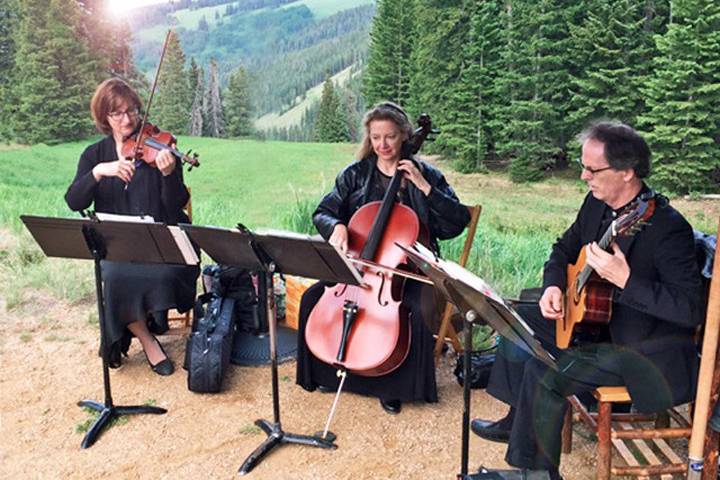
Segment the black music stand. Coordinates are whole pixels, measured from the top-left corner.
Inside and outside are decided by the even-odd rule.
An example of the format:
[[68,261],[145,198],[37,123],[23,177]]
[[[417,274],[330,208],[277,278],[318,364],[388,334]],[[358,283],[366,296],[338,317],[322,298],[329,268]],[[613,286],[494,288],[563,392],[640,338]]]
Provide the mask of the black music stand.
[[[101,269],[101,260],[123,262],[186,264],[182,254],[175,244],[167,227],[163,224],[107,221],[29,216],[21,216],[21,219],[43,251],[49,257],[88,259],[94,260],[95,270],[95,279],[101,341],[101,345],[107,345]],[[107,349],[102,347],[102,360],[104,391],[104,403],[91,400],[81,400],[77,405],[101,412],[81,442],[81,448],[87,448],[93,445],[103,430],[113,418],[131,414],[164,414],[168,410],[153,406],[116,406],[112,400]]]
[[273,274],[278,273],[302,276],[330,282],[357,285],[362,283],[358,273],[335,248],[324,241],[289,232],[261,234],[253,233],[241,225],[236,230],[180,224],[192,240],[197,244],[217,263],[245,268],[256,271],[265,279],[258,284],[265,289],[265,298],[268,318],[272,376],[273,422],[258,418],[254,423],[269,436],[246,459],[237,471],[241,475],[248,474],[274,447],[286,444],[298,444],[334,450],[338,446],[330,439],[316,435],[301,435],[283,432],[280,417],[277,347],[277,322],[274,309]]
[[472,345],[472,329],[476,323],[486,323],[531,355],[539,359],[552,368],[557,369],[554,357],[544,349],[531,330],[518,314],[500,297],[486,286],[482,280],[455,263],[441,260],[419,244],[410,249],[399,245],[408,256],[433,282],[449,302],[453,303],[464,316],[464,343],[463,366],[464,371],[463,394],[463,410],[461,456],[461,470],[456,480],[472,480],[474,475],[468,475],[470,404],[471,393],[470,386],[470,369]]

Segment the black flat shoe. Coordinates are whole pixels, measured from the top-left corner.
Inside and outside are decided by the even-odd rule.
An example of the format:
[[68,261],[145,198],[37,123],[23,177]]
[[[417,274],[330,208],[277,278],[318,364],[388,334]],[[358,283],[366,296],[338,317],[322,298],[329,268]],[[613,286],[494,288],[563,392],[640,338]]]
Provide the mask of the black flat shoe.
[[380,399],[380,403],[382,407],[387,413],[392,414],[398,414],[401,412],[402,404],[400,400],[388,400]]
[[474,419],[471,423],[471,430],[477,435],[487,440],[502,443],[508,443],[510,438],[510,430],[505,428],[499,423],[502,421],[490,421],[479,419]]
[[153,338],[158,345],[165,356],[165,359],[161,361],[154,365],[150,362],[145,352],[146,359],[152,370],[159,375],[164,376],[168,376],[173,374],[175,370],[172,362],[159,341],[153,335]]
[[322,393],[335,393],[335,390],[329,387],[322,385],[318,385],[317,389]]

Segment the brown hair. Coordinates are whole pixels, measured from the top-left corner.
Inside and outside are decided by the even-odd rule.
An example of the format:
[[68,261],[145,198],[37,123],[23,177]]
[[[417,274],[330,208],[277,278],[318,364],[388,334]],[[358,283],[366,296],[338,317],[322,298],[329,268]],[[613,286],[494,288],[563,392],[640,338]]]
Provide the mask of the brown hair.
[[362,159],[373,153],[373,150],[369,134],[369,129],[370,123],[376,120],[389,120],[396,124],[403,136],[403,140],[406,140],[412,136],[413,130],[412,125],[407,115],[400,106],[392,102],[381,102],[376,105],[365,113],[363,120],[364,131],[362,140],[356,154],[358,159]]
[[90,104],[90,108],[93,119],[97,129],[104,134],[108,134],[112,133],[112,129],[108,121],[108,114],[116,110],[122,103],[126,103],[129,108],[135,108],[139,110],[142,108],[142,102],[137,94],[126,82],[119,78],[111,78],[100,83],[96,89]]

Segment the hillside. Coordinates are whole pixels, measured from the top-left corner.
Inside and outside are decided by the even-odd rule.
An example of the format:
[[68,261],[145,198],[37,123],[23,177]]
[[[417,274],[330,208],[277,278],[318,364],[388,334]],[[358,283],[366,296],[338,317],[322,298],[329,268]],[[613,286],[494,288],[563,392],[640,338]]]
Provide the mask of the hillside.
[[149,75],[153,74],[164,35],[168,28],[173,28],[179,36],[187,59],[194,58],[203,67],[214,57],[218,63],[220,77],[223,84],[234,69],[241,65],[247,69],[252,81],[255,112],[258,117],[269,114],[280,115],[292,109],[307,98],[315,98],[308,91],[322,83],[327,74],[336,75],[352,66],[359,67],[367,56],[369,30],[375,8],[373,0],[298,0],[254,0],[242,2],[228,2],[207,0],[198,2],[182,2],[151,11],[139,9],[130,21],[134,29],[133,50],[137,66]]

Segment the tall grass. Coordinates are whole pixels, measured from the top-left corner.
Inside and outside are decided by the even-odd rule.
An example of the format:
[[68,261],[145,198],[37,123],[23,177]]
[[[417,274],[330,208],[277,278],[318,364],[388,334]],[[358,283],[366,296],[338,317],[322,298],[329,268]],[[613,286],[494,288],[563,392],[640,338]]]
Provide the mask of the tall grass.
[[[178,144],[181,149],[191,148],[200,153],[201,167],[185,175],[185,181],[192,189],[194,223],[227,227],[242,223],[250,228],[271,227],[316,234],[310,217],[322,195],[330,189],[337,172],[352,159],[353,146],[333,144],[269,142],[181,137]],[[442,161],[440,165],[464,204],[482,204],[483,208],[467,268],[481,276],[504,296],[515,296],[521,289],[540,285],[542,268],[554,240],[572,222],[587,188],[575,179],[554,178],[537,184],[513,185],[501,173],[457,175]],[[0,149],[0,274],[11,283],[1,294],[9,307],[24,302],[32,289],[49,289],[56,297],[75,301],[92,297],[92,266],[87,262],[45,258],[18,219],[21,214],[73,217],[77,215],[66,207],[63,196],[75,173],[78,158],[90,140],[49,147],[44,145],[25,147],[14,145]],[[715,233],[720,205],[719,201],[672,201],[687,217],[692,224],[706,232]],[[454,261],[459,257],[466,233],[440,244],[443,256]]]

